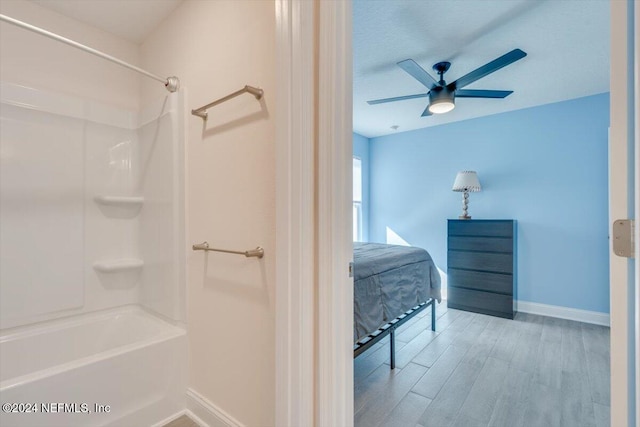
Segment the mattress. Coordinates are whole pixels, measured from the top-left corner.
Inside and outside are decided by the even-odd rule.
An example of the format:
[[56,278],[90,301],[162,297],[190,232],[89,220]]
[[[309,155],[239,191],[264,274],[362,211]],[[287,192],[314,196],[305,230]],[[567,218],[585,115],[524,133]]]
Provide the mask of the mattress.
[[440,283],[440,275],[429,253],[424,249],[413,247],[372,243],[354,243],[354,342],[359,340],[413,307],[432,298],[441,302]]

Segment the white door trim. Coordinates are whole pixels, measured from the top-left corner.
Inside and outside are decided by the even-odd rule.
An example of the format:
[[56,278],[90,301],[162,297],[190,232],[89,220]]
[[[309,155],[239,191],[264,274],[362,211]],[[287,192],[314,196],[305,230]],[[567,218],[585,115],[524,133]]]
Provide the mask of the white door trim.
[[[629,217],[630,200],[628,196],[629,176],[628,158],[629,154],[629,96],[634,97],[629,85],[629,29],[628,9],[629,5],[628,1],[611,1],[611,60],[609,161],[610,227],[614,219],[624,219]],[[631,260],[616,256],[610,249],[610,306],[611,338],[611,426],[629,426],[636,414],[630,414],[630,392],[635,385],[633,379],[629,377],[632,361],[629,357],[630,351],[630,329],[634,324],[630,311],[634,304],[629,301],[631,290],[629,285]]]
[[276,0],[277,93],[276,142],[276,225],[277,229],[276,272],[276,426],[353,426],[353,356],[352,337],[353,287],[348,275],[348,263],[351,259],[351,160],[352,153],[351,68],[351,3],[301,0]]
[[315,145],[314,122],[315,118],[314,43],[314,3],[303,0],[275,0],[276,22],[276,71],[277,75],[276,112],[276,251],[276,333],[276,425],[284,427],[312,426],[314,422],[315,384],[314,344],[315,340],[315,221],[314,215]]
[[352,207],[353,203],[352,188],[352,100],[351,1],[319,1],[318,98],[318,332],[318,357],[317,426],[353,426],[353,280],[349,278],[348,265],[352,258]]
[[638,221],[638,215],[640,212],[640,121],[638,117],[640,113],[640,55],[637,53],[640,48],[640,5],[636,2],[635,6],[634,27],[635,34],[634,35],[635,53],[634,60],[634,72],[635,100],[633,104],[636,108],[634,120],[635,120],[635,177],[635,215],[636,219],[635,238],[635,298],[635,334],[636,354],[635,368],[636,376],[635,380],[636,414],[636,427],[640,427],[640,360],[640,319],[640,224]]

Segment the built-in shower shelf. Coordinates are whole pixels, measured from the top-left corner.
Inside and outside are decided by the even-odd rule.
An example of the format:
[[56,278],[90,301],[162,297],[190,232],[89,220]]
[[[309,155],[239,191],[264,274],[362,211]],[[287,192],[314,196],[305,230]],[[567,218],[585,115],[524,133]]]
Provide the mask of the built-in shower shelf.
[[96,203],[107,206],[116,206],[125,207],[138,208],[144,203],[144,198],[140,196],[112,196],[103,195],[97,196],[94,199]]
[[113,260],[109,260],[99,261],[94,263],[93,267],[96,271],[104,273],[111,273],[128,271],[133,270],[138,270],[142,268],[144,264],[144,261],[140,259],[115,259]]

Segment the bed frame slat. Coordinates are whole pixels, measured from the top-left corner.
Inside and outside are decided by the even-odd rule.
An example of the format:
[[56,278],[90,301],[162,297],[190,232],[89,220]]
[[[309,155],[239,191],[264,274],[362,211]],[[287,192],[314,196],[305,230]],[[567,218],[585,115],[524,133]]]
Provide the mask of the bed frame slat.
[[388,335],[390,336],[390,368],[395,370],[395,329],[401,326],[427,307],[431,305],[431,327],[432,331],[436,331],[435,300],[432,298],[427,301],[420,304],[407,311],[379,328],[375,331],[359,340],[354,347],[354,359],[370,348],[382,339]]

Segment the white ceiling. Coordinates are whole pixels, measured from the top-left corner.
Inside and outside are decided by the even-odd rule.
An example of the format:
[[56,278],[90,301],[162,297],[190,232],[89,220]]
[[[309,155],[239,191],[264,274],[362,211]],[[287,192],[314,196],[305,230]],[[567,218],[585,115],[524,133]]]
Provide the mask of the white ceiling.
[[64,15],[93,26],[137,44],[141,43],[183,0],[31,0],[36,4]]
[[[605,0],[509,0],[430,0],[426,1],[390,0],[354,0],[353,11],[354,92],[353,105],[353,130],[368,137],[405,131],[605,92],[609,91],[609,2]],[[451,113],[421,117],[428,99],[416,99],[369,106],[367,100],[407,95],[426,92],[426,88],[396,65],[397,61],[412,58],[433,76],[432,64],[445,60],[453,63],[444,80],[450,82],[515,48],[523,49],[528,56],[466,87],[472,89],[515,90],[506,99],[456,99],[456,107]]]
[[[353,123],[355,132],[370,137],[405,131],[609,91],[609,1],[602,0],[354,0],[353,9],[354,94],[353,103]],[[422,93],[427,90],[395,63],[411,57],[433,76],[432,64],[446,60],[453,63],[445,79],[450,82],[515,48],[526,51],[528,56],[470,85],[468,89],[514,90],[513,94],[504,99],[456,99],[456,109],[443,115],[420,117],[427,104],[427,99],[416,99],[370,106],[367,100]],[[119,36],[134,43],[141,43],[183,0],[31,0],[42,6]]]

